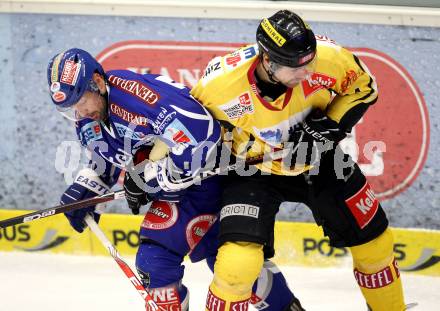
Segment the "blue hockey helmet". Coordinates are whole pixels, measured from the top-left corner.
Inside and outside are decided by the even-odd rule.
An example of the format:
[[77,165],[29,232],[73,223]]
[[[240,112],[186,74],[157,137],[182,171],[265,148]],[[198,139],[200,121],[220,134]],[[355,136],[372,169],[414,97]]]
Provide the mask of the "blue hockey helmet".
[[56,55],[51,59],[48,65],[47,72],[48,83],[52,101],[56,106],[58,110],[63,111],[76,104],[86,91],[97,91],[97,87],[92,78],[95,71],[105,77],[104,70],[94,57],[82,49],[72,48]]

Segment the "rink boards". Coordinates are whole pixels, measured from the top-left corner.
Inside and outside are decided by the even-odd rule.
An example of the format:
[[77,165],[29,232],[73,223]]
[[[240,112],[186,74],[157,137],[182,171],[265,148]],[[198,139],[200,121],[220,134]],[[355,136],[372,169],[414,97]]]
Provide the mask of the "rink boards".
[[[85,255],[107,255],[107,251],[89,230],[79,234],[72,230],[63,214],[11,227],[0,229],[0,251],[46,252]],[[278,264],[285,265],[320,267],[331,267],[345,265],[351,265],[351,258],[348,248],[335,248],[330,246],[327,239],[322,235],[322,230],[312,223],[277,222],[275,230],[276,242],[275,240],[276,254],[275,260]],[[440,276],[440,231],[413,229],[392,228],[395,237],[394,252],[399,263],[401,270],[427,275]],[[101,217],[100,226],[123,256],[134,256],[139,243],[138,230],[143,216],[137,216],[114,214],[106,214]],[[4,219],[30,212],[25,211],[0,210],[0,219]]]

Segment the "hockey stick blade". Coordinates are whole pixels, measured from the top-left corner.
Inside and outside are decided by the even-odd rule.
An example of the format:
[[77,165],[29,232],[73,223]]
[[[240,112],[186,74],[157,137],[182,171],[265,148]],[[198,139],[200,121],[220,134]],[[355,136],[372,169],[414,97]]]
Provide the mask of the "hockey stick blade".
[[72,211],[86,207],[123,198],[125,194],[124,190],[120,190],[114,192],[79,201],[63,205],[59,205],[54,207],[45,209],[15,217],[3,220],[0,221],[0,228],[5,228],[11,226],[44,218],[58,214],[67,212]]

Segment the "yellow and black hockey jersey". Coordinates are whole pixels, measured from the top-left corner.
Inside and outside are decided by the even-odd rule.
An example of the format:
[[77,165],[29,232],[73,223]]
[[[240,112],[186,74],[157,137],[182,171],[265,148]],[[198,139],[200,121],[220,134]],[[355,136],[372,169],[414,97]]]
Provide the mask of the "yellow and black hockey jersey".
[[[225,56],[212,59],[206,68],[203,76],[193,88],[191,94],[203,104],[212,114],[216,119],[230,123],[234,128],[232,142],[232,149],[234,154],[240,156],[254,157],[264,153],[282,148],[294,126],[305,118],[313,108],[318,108],[326,112],[327,116],[339,123],[343,122],[347,124],[346,128],[351,129],[351,121],[343,119],[351,112],[356,111],[351,118],[356,123],[367,107],[375,102],[377,98],[376,84],[373,77],[363,63],[349,51],[324,36],[316,36],[317,42],[317,55],[315,71],[308,80],[303,81],[274,100],[270,101],[263,99],[258,93],[254,73],[259,61],[257,45],[252,45],[241,48]],[[289,168],[283,167],[278,160],[271,163],[265,162],[257,166],[261,170],[281,175],[297,175],[311,168],[307,166]],[[251,140],[254,140],[251,148],[249,148]]]

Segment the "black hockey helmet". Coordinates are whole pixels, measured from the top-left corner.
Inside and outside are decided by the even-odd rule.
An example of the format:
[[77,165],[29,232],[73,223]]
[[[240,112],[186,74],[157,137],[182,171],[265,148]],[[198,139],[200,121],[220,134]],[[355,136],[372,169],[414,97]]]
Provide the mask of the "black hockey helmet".
[[313,60],[316,52],[316,40],[313,32],[307,24],[296,14],[287,10],[281,10],[268,18],[264,18],[260,23],[256,33],[256,38],[260,51],[267,53],[271,61],[281,65],[292,67],[299,67],[305,65]]

